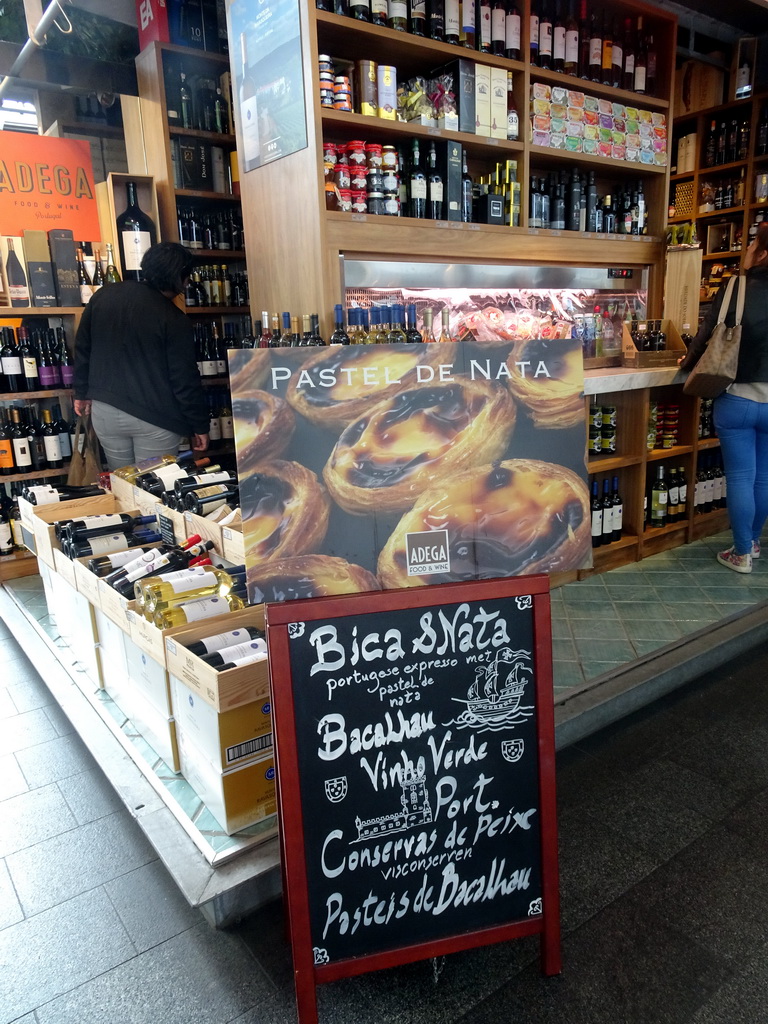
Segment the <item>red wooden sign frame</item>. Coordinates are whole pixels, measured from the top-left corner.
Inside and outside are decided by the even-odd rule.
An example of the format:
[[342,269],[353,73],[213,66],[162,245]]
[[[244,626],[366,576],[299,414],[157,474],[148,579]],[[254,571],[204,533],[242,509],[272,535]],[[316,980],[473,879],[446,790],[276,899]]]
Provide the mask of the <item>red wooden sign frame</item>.
[[[529,576],[401,589],[367,594],[292,601],[268,605],[266,611],[278,792],[283,884],[293,959],[299,1024],[318,1024],[316,989],[318,984],[533,934],[541,934],[541,965],[544,975],[561,973],[560,923],[555,782],[555,756],[549,580],[545,575]],[[299,772],[298,745],[289,646],[288,624],[358,615],[513,598],[531,594],[533,603],[533,645],[540,814],[541,866],[543,914],[532,918],[321,965],[314,965]]]

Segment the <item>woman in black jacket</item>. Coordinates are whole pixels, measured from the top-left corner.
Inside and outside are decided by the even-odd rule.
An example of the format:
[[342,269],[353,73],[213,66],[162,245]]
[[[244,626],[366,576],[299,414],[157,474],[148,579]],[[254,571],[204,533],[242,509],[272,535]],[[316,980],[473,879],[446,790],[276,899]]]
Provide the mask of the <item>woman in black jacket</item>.
[[171,301],[182,291],[193,266],[191,253],[178,243],[160,243],[149,248],[141,261],[142,282],[129,281],[102,287],[85,307],[77,333],[75,349],[74,405],[76,414],[91,413],[94,427],[106,455],[110,470],[160,455],[177,453],[181,437],[189,437],[193,450],[203,451],[208,447],[209,410],[196,362],[192,321]]
[[[729,516],[734,540],[733,546],[717,555],[718,562],[740,573],[751,573],[753,559],[759,557],[761,531],[768,515],[768,221],[761,224],[745,258],[746,289],[737,375],[735,381],[714,403],[714,421],[722,452],[726,478]],[[722,304],[724,288],[721,287],[680,365],[682,369],[691,369],[699,359],[713,330]],[[726,322],[730,327],[734,321],[737,290],[735,286]]]

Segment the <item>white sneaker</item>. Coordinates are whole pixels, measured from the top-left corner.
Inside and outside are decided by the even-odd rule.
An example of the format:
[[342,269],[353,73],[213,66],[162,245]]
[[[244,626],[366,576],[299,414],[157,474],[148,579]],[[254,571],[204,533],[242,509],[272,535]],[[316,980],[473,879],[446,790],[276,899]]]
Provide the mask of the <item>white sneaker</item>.
[[759,558],[761,549],[760,542],[759,540],[752,540],[752,549],[751,553],[753,559]]
[[752,569],[752,555],[749,553],[742,555],[737,555],[732,547],[717,554],[717,561],[721,564],[732,569],[737,572],[745,574],[751,573]]

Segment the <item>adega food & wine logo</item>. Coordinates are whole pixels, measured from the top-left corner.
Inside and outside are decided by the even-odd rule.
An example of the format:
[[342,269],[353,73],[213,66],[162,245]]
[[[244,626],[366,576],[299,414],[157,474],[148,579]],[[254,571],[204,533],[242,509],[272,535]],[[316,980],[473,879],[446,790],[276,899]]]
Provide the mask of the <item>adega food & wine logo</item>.
[[406,534],[407,576],[419,576],[450,572],[450,555],[447,530],[415,532]]

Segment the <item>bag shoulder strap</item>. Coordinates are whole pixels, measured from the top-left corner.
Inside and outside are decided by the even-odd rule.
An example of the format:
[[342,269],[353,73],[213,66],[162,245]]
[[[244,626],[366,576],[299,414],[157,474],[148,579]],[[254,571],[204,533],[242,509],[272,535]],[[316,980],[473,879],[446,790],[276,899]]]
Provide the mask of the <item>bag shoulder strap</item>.
[[746,281],[744,274],[739,275],[739,283],[734,326],[739,326],[741,323],[745,303]]
[[730,309],[734,285],[736,278],[732,276],[729,280],[724,294],[717,321],[717,324],[722,324],[725,320]]

